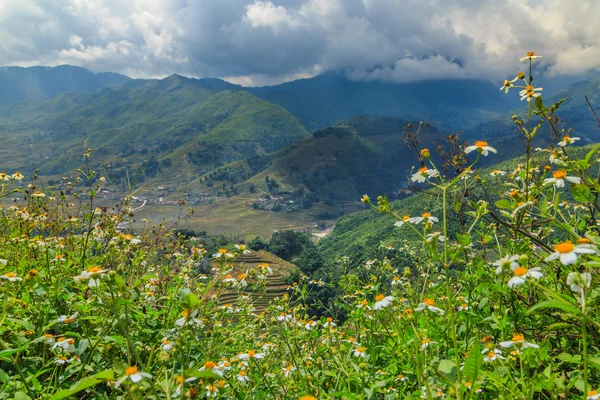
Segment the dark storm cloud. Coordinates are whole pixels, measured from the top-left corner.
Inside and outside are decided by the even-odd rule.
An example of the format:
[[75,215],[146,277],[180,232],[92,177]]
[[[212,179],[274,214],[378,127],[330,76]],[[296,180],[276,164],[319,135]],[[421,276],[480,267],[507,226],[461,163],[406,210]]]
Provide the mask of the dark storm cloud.
[[312,75],[329,70],[343,70],[356,79],[374,79],[400,81],[453,77],[480,77],[498,80],[519,67],[517,58],[526,51],[535,50],[544,55],[542,63],[548,74],[578,74],[600,67],[600,25],[595,22],[600,13],[600,2],[593,0],[532,0],[290,0],[286,1],[228,0],[3,0],[0,4],[0,65],[54,65],[64,63],[79,65],[98,71],[110,70],[140,77],[164,76],[174,72],[194,76],[218,76],[246,84],[263,84]]

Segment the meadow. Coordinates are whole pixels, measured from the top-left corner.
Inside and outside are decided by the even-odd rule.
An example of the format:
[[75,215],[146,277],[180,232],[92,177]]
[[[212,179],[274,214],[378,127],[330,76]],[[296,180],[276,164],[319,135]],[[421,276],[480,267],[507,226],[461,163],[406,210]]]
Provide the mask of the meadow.
[[[49,194],[38,190],[36,178],[13,171],[0,174],[0,198],[19,193],[22,200],[0,210],[0,399],[165,399],[188,398],[251,399],[554,399],[573,398],[600,399],[600,327],[598,294],[600,185],[598,145],[578,154],[573,147],[578,139],[559,126],[560,102],[546,106],[531,77],[537,56],[533,51],[522,58],[529,71],[504,82],[502,89],[512,96],[516,90],[528,108],[523,116],[514,115],[515,130],[523,145],[523,161],[510,170],[478,170],[480,159],[493,157],[498,151],[486,142],[455,143],[439,157],[413,140],[418,157],[410,179],[435,194],[436,209],[396,210],[385,197],[361,200],[386,216],[398,235],[412,238],[392,249],[406,257],[370,259],[351,269],[347,255],[335,260],[340,278],[328,281],[300,275],[296,282],[285,283],[279,269],[259,258],[242,242],[214,249],[195,239],[176,235],[169,224],[145,220],[133,231],[129,224],[138,212],[127,197],[115,207],[97,206],[96,198],[106,181],[86,163],[77,176],[63,183],[66,189]],[[333,288],[342,294],[315,306],[312,293]],[[458,226],[449,215],[464,215]],[[272,301],[254,303],[266,297]]]

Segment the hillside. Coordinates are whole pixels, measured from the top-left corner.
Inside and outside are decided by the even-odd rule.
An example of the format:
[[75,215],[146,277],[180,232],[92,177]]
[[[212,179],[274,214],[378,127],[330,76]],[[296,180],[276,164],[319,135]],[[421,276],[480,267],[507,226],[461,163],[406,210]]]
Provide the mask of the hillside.
[[298,80],[274,86],[246,89],[258,97],[265,99],[282,106],[292,113],[310,130],[322,129],[344,119],[366,114],[427,120],[440,128],[463,129],[474,126],[480,122],[496,118],[516,104],[513,98],[499,96],[497,87],[490,82],[474,80],[437,80],[409,83],[397,83],[374,81],[352,81],[338,73],[328,73],[311,78]]
[[115,73],[94,73],[84,68],[67,65],[62,65],[55,67],[31,67],[27,68],[17,67],[0,67],[0,105],[17,102],[47,100],[65,92],[91,92],[105,87],[123,84],[131,78]]
[[[354,263],[381,256],[381,245],[396,247],[401,246],[405,240],[411,241],[420,239],[409,229],[404,229],[393,226],[396,220],[392,217],[372,209],[362,211],[346,215],[339,219],[329,236],[319,241],[318,248],[324,259],[336,260],[345,255],[351,257]],[[419,216],[425,211],[439,217],[441,213],[441,198],[428,192],[423,192],[391,203],[393,209],[400,215]],[[487,180],[489,185],[496,185],[502,191],[504,179],[500,176],[496,178],[490,177],[490,172],[495,169],[506,171],[512,171],[520,163],[524,162],[524,157],[521,156],[495,164],[492,168],[484,168],[476,172]],[[458,232],[459,224],[456,213],[450,212],[448,230],[450,232]],[[578,147],[573,153],[578,157],[584,157],[587,151],[591,150],[593,146]],[[567,191],[562,195],[561,200],[572,200],[571,194]],[[479,193],[470,200],[484,196],[478,186],[473,191]],[[517,148],[518,153],[522,153],[522,146]],[[538,157],[545,164],[545,158]],[[498,199],[490,198],[489,203]],[[497,158],[495,154],[491,159]]]
[[[60,174],[81,166],[81,155],[87,147],[94,147],[96,156],[92,161],[100,165],[112,164],[117,172],[128,166],[139,165],[146,160],[152,160],[155,175],[161,171],[167,175],[180,174],[183,170],[206,171],[225,163],[259,154],[270,153],[309,135],[295,118],[281,107],[255,97],[244,91],[222,90],[224,86],[212,80],[196,80],[175,75],[161,80],[131,80],[118,87],[104,89],[91,95],[65,95],[34,105],[9,105],[0,109],[0,135],[6,144],[3,150],[9,152],[8,160],[3,159],[3,168],[39,168],[49,174]],[[23,143],[31,145],[24,148]]]

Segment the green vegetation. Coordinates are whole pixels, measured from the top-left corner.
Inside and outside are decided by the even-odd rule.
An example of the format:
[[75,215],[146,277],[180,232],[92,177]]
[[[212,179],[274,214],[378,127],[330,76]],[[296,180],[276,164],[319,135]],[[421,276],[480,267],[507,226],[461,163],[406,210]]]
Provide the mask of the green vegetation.
[[[131,191],[116,206],[101,206],[98,201],[107,181],[94,170],[89,151],[75,178],[66,179],[60,191],[42,191],[36,176],[26,177],[19,172],[0,173],[0,198],[13,198],[14,204],[0,210],[0,399],[172,399],[176,398],[295,399],[511,399],[600,398],[600,289],[599,282],[600,144],[574,149],[577,138],[561,130],[554,115],[559,105],[547,107],[528,76],[504,84],[529,99],[526,118],[512,120],[524,143],[524,157],[487,169],[477,169],[482,159],[495,156],[497,150],[484,141],[461,145],[456,135],[437,157],[426,146],[427,129],[419,129],[408,136],[420,167],[410,178],[427,189],[422,194],[391,204],[385,196],[362,196],[362,203],[373,210],[340,220],[333,237],[316,246],[305,232],[278,232],[266,243],[257,238],[246,244],[225,244],[223,238],[181,228],[182,215],[172,224],[142,220],[133,231],[134,221],[143,212]],[[336,127],[314,134],[314,140],[353,140],[369,148],[368,136],[353,128]],[[537,151],[533,148],[544,127],[550,128],[549,147]],[[263,181],[270,193],[280,193],[284,184],[271,176]],[[401,237],[394,245],[374,243],[375,233],[382,239]],[[277,164],[260,162],[261,175]],[[522,58],[533,68],[535,52]],[[278,256],[295,262],[304,275]],[[363,259],[370,250],[377,258]]]

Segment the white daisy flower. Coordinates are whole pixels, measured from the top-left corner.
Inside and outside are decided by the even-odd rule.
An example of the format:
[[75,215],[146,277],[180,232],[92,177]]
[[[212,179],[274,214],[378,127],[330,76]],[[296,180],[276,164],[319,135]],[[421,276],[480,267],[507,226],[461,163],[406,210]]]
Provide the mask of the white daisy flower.
[[496,274],[501,274],[505,270],[509,269],[513,270],[519,267],[519,263],[516,261],[520,259],[520,255],[515,255],[509,256],[507,255],[495,261],[492,265],[496,266]]
[[539,58],[542,58],[542,56],[538,56],[534,53],[536,52],[528,52],[525,57],[521,57],[520,60],[522,62],[528,60],[532,60],[532,61]]
[[394,297],[392,296],[386,296],[382,294],[378,294],[375,298],[375,303],[373,307],[373,310],[378,310],[384,308],[388,306],[394,301]]
[[551,261],[558,259],[564,265],[568,265],[576,263],[578,258],[577,254],[592,254],[596,253],[596,248],[589,244],[575,245],[569,241],[565,241],[567,242],[560,243],[554,246],[555,253],[553,253],[545,259],[546,262]]
[[466,147],[464,151],[466,155],[467,154],[471,152],[476,150],[482,154],[484,156],[486,156],[490,153],[488,152],[497,153],[496,149],[488,145],[489,144],[485,141],[475,141],[474,145]]
[[519,266],[513,269],[514,276],[508,281],[508,286],[511,288],[516,287],[524,283],[528,277],[535,279],[539,279],[543,277],[543,273],[541,272],[539,267],[531,268],[533,269],[528,269],[523,266]]
[[571,137],[568,135],[564,135],[561,142],[558,143],[559,146],[564,147],[568,145],[569,144],[573,144],[581,138],[577,137]]
[[505,360],[506,358],[502,356],[502,351],[498,349],[490,350],[486,349],[482,351],[482,354],[486,354],[484,358],[485,363],[486,362],[490,362],[498,360]]
[[523,348],[539,348],[539,345],[531,343],[525,341],[524,336],[521,334],[515,333],[513,336],[511,341],[508,341],[500,342],[499,345],[504,348],[508,348],[513,346],[515,345],[519,346]]
[[361,346],[362,347],[359,347],[354,350],[353,349],[353,354],[355,357],[359,357],[366,358],[366,348]]
[[418,171],[411,176],[411,182],[423,183],[427,180],[433,177],[439,176],[439,172],[435,169],[429,169],[426,167],[422,167],[418,169]]
[[257,360],[261,359],[265,357],[265,354],[263,353],[257,353],[253,350],[249,350],[248,353],[246,353],[238,355],[238,358],[242,360],[256,359]]
[[544,180],[544,184],[553,183],[557,189],[565,186],[565,180],[575,184],[581,184],[582,181],[581,178],[572,176],[567,176],[567,172],[564,170],[558,170],[553,172],[553,178],[548,178]]

